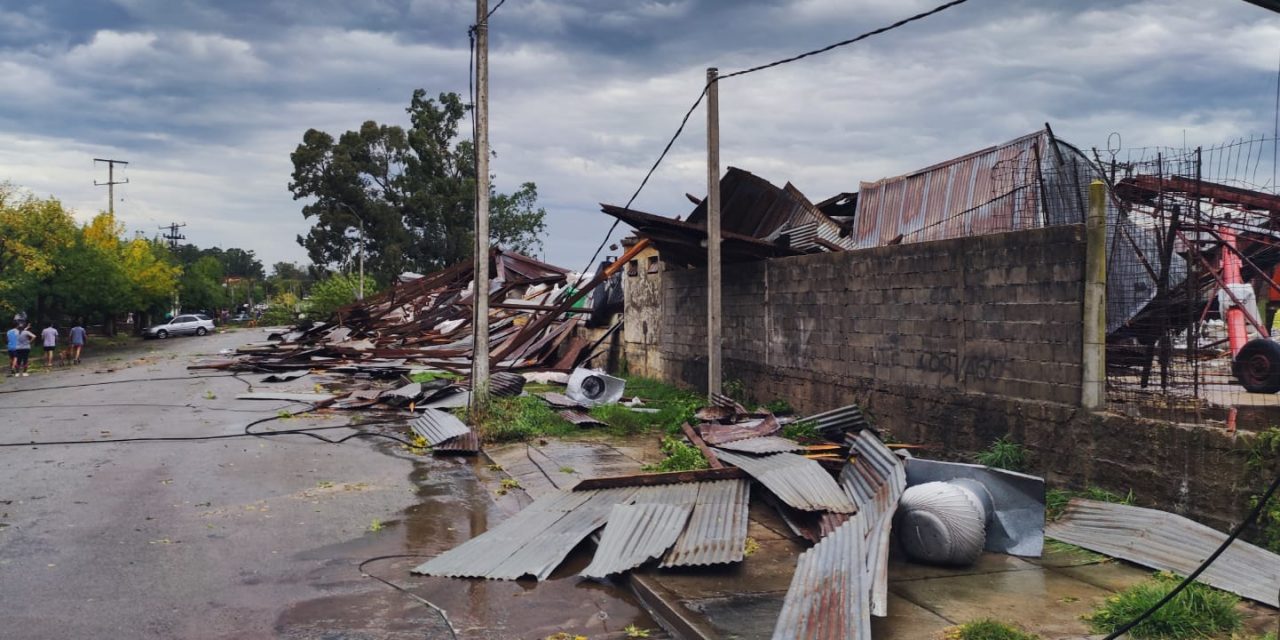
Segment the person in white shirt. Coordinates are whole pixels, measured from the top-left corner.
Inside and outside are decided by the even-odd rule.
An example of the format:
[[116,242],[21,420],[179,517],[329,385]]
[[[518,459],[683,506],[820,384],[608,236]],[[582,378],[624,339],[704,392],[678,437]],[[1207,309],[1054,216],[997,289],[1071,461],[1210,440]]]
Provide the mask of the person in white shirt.
[[42,330],[41,335],[45,363],[47,368],[52,368],[54,365],[54,355],[57,347],[58,331],[50,321],[44,330]]

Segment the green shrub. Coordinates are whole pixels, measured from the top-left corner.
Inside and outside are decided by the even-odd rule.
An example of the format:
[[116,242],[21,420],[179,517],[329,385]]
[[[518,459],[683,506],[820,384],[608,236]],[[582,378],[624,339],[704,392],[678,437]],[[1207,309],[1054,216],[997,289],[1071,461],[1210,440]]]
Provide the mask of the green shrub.
[[[330,317],[339,309],[356,301],[359,289],[360,279],[359,275],[348,275],[336,273],[312,285],[307,301],[307,311],[309,319],[324,320]],[[371,280],[366,276],[364,284],[366,297],[370,295],[376,288]]]
[[[1237,596],[1197,583],[1193,583],[1127,634],[1132,638],[1178,640],[1190,638],[1212,638],[1232,632],[1242,627],[1242,615],[1235,609],[1240,600]],[[1097,633],[1110,633],[1143,613],[1173,590],[1182,578],[1161,572],[1153,578],[1108,598],[1102,605],[1085,619]]]
[[976,458],[978,463],[986,466],[1013,471],[1024,471],[1026,467],[1026,450],[1023,446],[1004,437],[1000,437],[987,450],[978,454]]
[[794,413],[794,410],[787,400],[783,399],[775,399],[765,404],[765,408],[772,413],[776,415],[784,415]]
[[786,438],[800,442],[809,442],[818,441],[822,439],[816,429],[814,422],[806,420],[785,425],[782,430],[782,436]]
[[262,323],[268,326],[291,325],[296,322],[299,299],[293,294],[289,292],[284,292],[270,298],[267,309],[262,317]]
[[580,428],[560,417],[539,398],[531,396],[520,396],[511,398],[494,398],[486,412],[472,417],[473,421],[486,442],[497,443],[522,441],[541,436],[569,436],[577,433]]
[[706,469],[709,465],[706,459],[696,447],[676,437],[665,437],[662,441],[661,450],[667,454],[666,458],[657,464],[647,465],[642,469],[652,472],[670,472]]
[[987,618],[969,622],[949,630],[946,635],[947,640],[1039,640],[1039,636],[1027,633],[1010,624]]

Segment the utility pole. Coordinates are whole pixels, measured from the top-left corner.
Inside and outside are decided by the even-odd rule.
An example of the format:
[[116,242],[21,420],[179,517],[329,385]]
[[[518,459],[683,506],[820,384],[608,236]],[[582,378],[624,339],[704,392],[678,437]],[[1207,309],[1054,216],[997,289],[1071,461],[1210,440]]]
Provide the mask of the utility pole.
[[345,203],[339,202],[337,204],[347,210],[351,215],[357,219],[360,237],[359,238],[359,254],[358,258],[359,270],[359,281],[357,295],[357,300],[364,301],[364,265],[365,243],[365,234],[363,217],[356,213],[353,208]]
[[472,408],[484,411],[489,401],[489,368],[490,362],[489,325],[489,193],[488,86],[488,11],[487,0],[476,0],[476,67],[477,93],[474,108],[477,187],[476,204],[473,307],[474,311],[473,327]]
[[706,202],[708,292],[707,296],[708,384],[708,395],[720,393],[722,389],[721,350],[721,288],[722,282],[720,198],[718,91],[718,68],[707,68],[707,174],[708,194]]
[[128,165],[127,161],[108,159],[94,158],[94,162],[104,162],[108,164],[108,181],[101,183],[94,181],[95,186],[108,186],[109,205],[108,212],[114,216],[114,185],[119,184],[128,184],[130,180],[114,181],[114,166],[117,164]]
[[186,223],[171,223],[170,225],[158,227],[160,230],[169,232],[161,236],[169,241],[170,248],[176,250],[178,246],[178,241],[186,239],[186,236],[179,233],[179,229],[186,226]]

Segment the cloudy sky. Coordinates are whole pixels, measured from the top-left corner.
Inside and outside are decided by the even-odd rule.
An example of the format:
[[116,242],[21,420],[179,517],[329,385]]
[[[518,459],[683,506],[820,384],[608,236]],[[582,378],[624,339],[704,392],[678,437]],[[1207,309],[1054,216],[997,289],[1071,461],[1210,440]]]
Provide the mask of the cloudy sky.
[[[405,125],[404,109],[414,88],[467,93],[468,31],[475,4],[456,0],[0,0],[0,177],[42,195],[56,195],[85,218],[106,207],[105,170],[92,157],[127,159],[130,184],[117,188],[116,212],[130,228],[151,234],[170,221],[186,222],[188,240],[203,245],[253,249],[266,262],[307,260],[294,238],[308,228],[287,188],[291,153],[308,127],[338,134],[368,120]],[[779,184],[790,180],[814,200],[1031,132],[1048,120],[1059,136],[1082,147],[1105,147],[1109,133],[1120,132],[1124,147],[1209,144],[1272,131],[1280,48],[1280,16],[1239,0],[1054,1],[974,0],[932,18],[828,54],[722,83],[722,164],[743,167]],[[499,191],[534,180],[549,214],[545,258],[576,269],[589,257],[610,222],[595,203],[625,203],[699,91],[708,65],[726,73],[847,38],[941,3],[931,0],[509,0],[492,16],[492,138]],[[686,193],[705,194],[702,110],[634,207],[670,216],[688,213]]]

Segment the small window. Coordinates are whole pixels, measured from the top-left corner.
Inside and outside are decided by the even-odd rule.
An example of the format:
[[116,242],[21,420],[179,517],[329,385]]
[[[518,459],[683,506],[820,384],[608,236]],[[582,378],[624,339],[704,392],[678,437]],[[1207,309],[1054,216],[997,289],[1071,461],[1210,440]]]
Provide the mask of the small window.
[[189,316],[178,316],[172,321],[175,323],[184,323],[193,321],[193,318]]
[[635,277],[638,273],[638,260],[633,259],[629,261],[626,268],[627,270],[627,275],[630,277]]
[[659,259],[658,256],[649,256],[648,258],[647,273],[651,274],[658,273],[660,269]]

